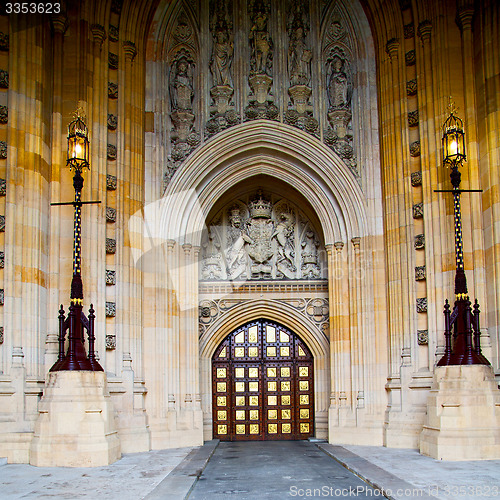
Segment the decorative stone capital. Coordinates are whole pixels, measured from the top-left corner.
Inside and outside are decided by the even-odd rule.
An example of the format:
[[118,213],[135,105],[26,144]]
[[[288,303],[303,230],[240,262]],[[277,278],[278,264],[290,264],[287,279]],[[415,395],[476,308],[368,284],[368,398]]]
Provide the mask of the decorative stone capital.
[[190,253],[193,247],[192,244],[188,243],[186,243],[182,245],[182,247],[186,256],[188,256]]
[[334,246],[337,251],[338,252],[342,251],[342,250],[344,246],[344,242],[340,241],[334,243]]
[[352,243],[355,249],[359,249],[360,243],[360,237],[353,237],[351,240]]
[[101,47],[106,37],[106,32],[104,26],[103,26],[99,24],[93,24],[90,28],[91,32],[93,36],[93,41],[98,43]]
[[463,5],[459,5],[457,13],[456,21],[462,33],[466,30],[472,30],[472,24],[474,16],[474,8],[473,4],[464,3]]
[[62,14],[56,14],[58,15],[53,15],[51,18],[51,22],[54,32],[55,33],[64,35],[69,25],[66,15]]
[[388,41],[386,45],[386,51],[390,58],[392,60],[397,57],[399,46],[400,44],[398,39],[397,38],[393,38],[389,40]]
[[169,252],[173,251],[174,248],[176,244],[176,241],[172,239],[168,239],[166,243],[167,243],[167,247]]
[[432,24],[429,20],[425,20],[418,24],[418,35],[424,43],[430,41],[431,34],[432,28]]
[[135,43],[131,41],[128,40],[123,42],[123,46],[127,62],[128,61],[133,62],[134,59],[137,54],[137,51]]

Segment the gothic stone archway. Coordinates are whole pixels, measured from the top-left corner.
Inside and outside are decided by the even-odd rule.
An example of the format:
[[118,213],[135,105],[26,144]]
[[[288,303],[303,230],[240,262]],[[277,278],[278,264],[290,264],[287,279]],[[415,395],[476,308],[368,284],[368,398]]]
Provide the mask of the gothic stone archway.
[[314,419],[313,357],[304,342],[290,330],[276,322],[260,319],[248,323],[238,328],[226,337],[216,350],[212,362],[213,418],[213,436],[222,440],[260,440],[307,439],[313,435]]

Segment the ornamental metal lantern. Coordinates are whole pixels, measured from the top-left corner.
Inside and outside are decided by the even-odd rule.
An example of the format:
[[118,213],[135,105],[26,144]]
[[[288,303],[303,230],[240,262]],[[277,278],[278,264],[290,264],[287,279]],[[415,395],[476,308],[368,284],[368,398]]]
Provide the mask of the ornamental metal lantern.
[[88,129],[82,117],[78,111],[74,120],[69,123],[68,128],[68,153],[67,164],[70,168],[74,168],[80,170],[84,168],[90,168],[89,159],[89,148]]
[[443,161],[445,165],[459,165],[466,160],[465,145],[465,135],[462,120],[456,116],[452,110],[450,115],[445,122],[443,126],[443,136],[442,140],[443,144]]

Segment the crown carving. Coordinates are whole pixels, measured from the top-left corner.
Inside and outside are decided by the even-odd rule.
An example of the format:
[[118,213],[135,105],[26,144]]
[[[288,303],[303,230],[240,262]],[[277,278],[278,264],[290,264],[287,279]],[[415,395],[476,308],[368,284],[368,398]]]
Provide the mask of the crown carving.
[[254,200],[250,202],[248,206],[249,212],[251,218],[264,218],[271,219],[272,206],[271,202],[263,199],[261,190],[258,194],[259,198]]

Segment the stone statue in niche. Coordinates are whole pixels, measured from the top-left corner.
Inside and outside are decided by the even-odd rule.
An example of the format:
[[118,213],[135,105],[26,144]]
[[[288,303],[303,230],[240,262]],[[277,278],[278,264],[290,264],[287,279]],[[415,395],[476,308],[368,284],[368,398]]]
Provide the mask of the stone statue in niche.
[[290,279],[295,278],[296,267],[294,263],[295,252],[293,243],[294,227],[295,225],[293,216],[290,213],[284,212],[279,216],[279,221],[272,236],[275,237],[278,245],[276,259],[276,265],[277,269],[281,274]]
[[332,58],[327,61],[328,65],[327,72],[327,93],[331,110],[350,108],[352,89],[346,69],[347,62],[335,53]]
[[253,25],[250,31],[250,37],[249,35],[251,50],[251,76],[264,74],[268,76],[272,76],[272,69],[273,43],[268,30],[268,16],[264,6],[259,6],[253,18]]
[[291,86],[300,85],[304,85],[308,86],[310,82],[310,64],[312,57],[312,51],[308,50],[305,43],[305,34],[302,26],[298,25],[292,32],[292,36],[290,40],[290,44],[288,56],[288,63],[290,83]]
[[306,233],[304,238],[301,243],[302,250],[301,254],[302,258],[301,270],[302,278],[306,279],[311,278],[320,278],[320,266],[318,260],[318,253],[319,243],[313,231],[309,230]]
[[172,111],[192,111],[193,107],[194,90],[193,83],[193,77],[194,65],[186,51],[180,51],[177,56],[171,67],[169,85]]
[[220,243],[215,238],[214,229],[210,228],[208,232],[208,239],[203,245],[203,254],[204,256],[202,268],[202,279],[219,280],[223,278],[222,268],[221,247]]
[[233,88],[233,84],[231,72],[231,67],[233,59],[233,54],[234,50],[232,38],[228,30],[228,27],[224,21],[219,21],[215,29],[213,36],[213,49],[210,64],[210,69],[212,76],[214,86],[227,86]]
[[245,246],[251,242],[251,240],[245,231],[239,207],[233,207],[230,212],[227,245],[226,255],[227,275],[229,280],[234,280],[248,276],[247,266],[248,262]]

